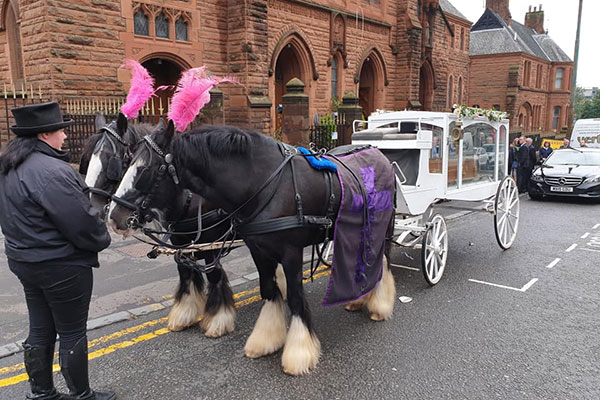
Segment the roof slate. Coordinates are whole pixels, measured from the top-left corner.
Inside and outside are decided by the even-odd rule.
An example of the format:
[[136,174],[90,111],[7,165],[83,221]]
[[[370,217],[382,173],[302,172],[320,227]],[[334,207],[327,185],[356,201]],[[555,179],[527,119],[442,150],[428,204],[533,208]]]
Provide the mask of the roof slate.
[[528,54],[554,62],[570,62],[571,60],[547,34],[540,35],[535,31],[523,25],[516,21],[512,20],[509,26],[500,15],[490,9],[486,9],[484,13],[476,23],[472,26],[470,37],[470,55],[498,54],[520,52]]
[[462,19],[469,21],[462,13],[451,4],[449,0],[439,0],[439,3],[441,8],[444,12],[445,13],[449,14],[454,15]]

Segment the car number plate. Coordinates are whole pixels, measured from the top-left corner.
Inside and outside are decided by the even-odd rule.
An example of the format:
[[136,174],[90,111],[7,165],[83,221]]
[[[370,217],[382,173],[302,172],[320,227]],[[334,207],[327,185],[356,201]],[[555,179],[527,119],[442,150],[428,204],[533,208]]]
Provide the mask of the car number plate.
[[557,187],[554,186],[550,187],[550,190],[554,192],[573,192],[573,188],[571,187]]

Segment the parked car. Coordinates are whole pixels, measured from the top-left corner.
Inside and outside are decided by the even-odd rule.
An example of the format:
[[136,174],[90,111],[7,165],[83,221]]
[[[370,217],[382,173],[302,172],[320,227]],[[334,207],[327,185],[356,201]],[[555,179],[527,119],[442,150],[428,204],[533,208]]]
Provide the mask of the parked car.
[[569,148],[554,151],[542,165],[534,171],[530,179],[528,191],[531,198],[538,200],[546,196],[561,196],[594,198],[600,200],[600,149],[590,148]]

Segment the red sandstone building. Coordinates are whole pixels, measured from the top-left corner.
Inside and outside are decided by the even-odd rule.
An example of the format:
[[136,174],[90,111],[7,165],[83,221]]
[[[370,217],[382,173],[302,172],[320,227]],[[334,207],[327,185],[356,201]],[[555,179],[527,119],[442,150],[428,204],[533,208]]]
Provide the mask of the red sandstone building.
[[570,95],[572,79],[573,63],[570,59],[549,36],[544,29],[544,13],[541,9],[533,8],[526,14],[524,25],[512,20],[509,8],[509,0],[487,0],[487,9],[471,30],[470,54],[471,58],[469,92],[469,104],[489,108],[494,107],[508,112],[511,118],[511,133],[540,133],[552,135],[565,127],[570,127]]
[[469,48],[471,23],[446,0],[133,0],[3,0],[1,9],[0,38],[0,79],[9,85],[41,87],[45,94],[58,100],[123,96],[127,88],[128,74],[117,67],[128,57],[140,61],[154,74],[158,85],[174,84],[183,69],[204,65],[213,73],[237,77],[241,85],[224,85],[224,122],[249,126],[271,134],[276,128],[276,106],[282,102],[286,83],[296,76],[305,84],[304,92],[308,97],[309,115],[330,113],[335,108],[331,98],[340,99],[344,94],[352,93],[357,97],[365,115],[377,109],[401,109],[448,110],[454,102],[467,103],[469,80]]

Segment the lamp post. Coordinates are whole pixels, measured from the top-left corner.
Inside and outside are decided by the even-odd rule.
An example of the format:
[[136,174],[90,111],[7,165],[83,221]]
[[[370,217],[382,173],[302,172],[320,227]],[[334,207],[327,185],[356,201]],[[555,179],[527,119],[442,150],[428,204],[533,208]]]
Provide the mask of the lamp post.
[[577,28],[575,45],[574,64],[573,75],[571,89],[571,111],[574,117],[575,100],[577,89],[576,82],[577,84],[577,74],[579,53],[580,35],[581,26],[582,8],[583,0],[579,0],[579,7]]

